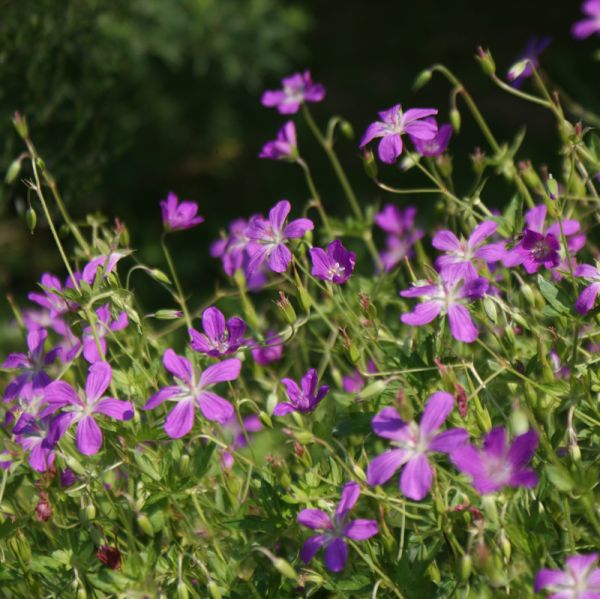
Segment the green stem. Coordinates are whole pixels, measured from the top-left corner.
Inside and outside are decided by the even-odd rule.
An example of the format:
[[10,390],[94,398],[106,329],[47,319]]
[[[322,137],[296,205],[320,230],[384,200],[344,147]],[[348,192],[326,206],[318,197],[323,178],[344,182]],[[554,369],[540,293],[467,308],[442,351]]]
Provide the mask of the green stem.
[[311,194],[314,205],[318,211],[329,238],[333,239],[334,236],[332,232],[328,218],[326,214],[319,194],[317,190],[308,165],[302,158],[298,158],[297,162],[303,170],[307,184]]
[[174,265],[171,255],[166,243],[166,239],[167,231],[161,237],[161,244],[163,251],[166,260],[172,277],[175,284],[178,296],[178,301],[182,309],[188,329],[193,327],[191,319],[181,285],[177,274]]

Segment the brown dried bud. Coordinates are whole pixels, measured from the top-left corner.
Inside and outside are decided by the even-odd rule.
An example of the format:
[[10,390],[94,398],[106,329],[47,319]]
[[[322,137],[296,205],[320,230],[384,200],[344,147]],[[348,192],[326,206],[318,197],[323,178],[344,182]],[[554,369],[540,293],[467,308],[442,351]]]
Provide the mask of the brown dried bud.
[[48,496],[44,491],[40,491],[38,504],[36,505],[35,512],[35,516],[38,521],[47,521],[51,518],[52,514],[52,508],[48,500]]
[[96,557],[105,565],[110,568],[114,570],[120,570],[121,566],[121,553],[118,548],[105,545],[101,545],[96,553]]

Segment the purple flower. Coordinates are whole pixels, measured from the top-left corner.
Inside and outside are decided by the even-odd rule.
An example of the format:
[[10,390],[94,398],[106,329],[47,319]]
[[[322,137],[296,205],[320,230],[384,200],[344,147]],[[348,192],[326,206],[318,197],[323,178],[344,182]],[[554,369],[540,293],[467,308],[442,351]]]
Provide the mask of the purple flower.
[[192,201],[185,201],[179,202],[178,198],[172,191],[167,195],[167,199],[160,202],[163,224],[167,231],[176,231],[190,229],[204,222],[204,217],[197,216],[198,208],[197,203]]
[[163,358],[164,367],[174,376],[176,384],[162,388],[148,400],[143,409],[150,410],[155,408],[166,400],[173,401],[176,405],[168,415],[165,421],[164,430],[172,438],[179,438],[187,434],[193,426],[196,405],[207,420],[219,422],[223,424],[229,420],[234,413],[234,409],[230,402],[209,390],[214,385],[221,382],[232,381],[238,378],[241,368],[241,361],[235,357],[210,366],[202,372],[196,372],[189,360],[182,356],[178,355],[170,348],[165,351]]
[[103,441],[103,435],[95,419],[94,414],[102,414],[120,421],[132,419],[134,412],[133,405],[128,401],[123,401],[104,395],[112,380],[112,371],[110,365],[105,362],[96,362],[89,367],[84,391],[77,392],[72,386],[63,381],[55,381],[46,387],[44,394],[48,407],[42,415],[54,414],[60,410],[60,414],[52,421],[51,432],[54,440],[58,440],[71,425],[77,423],[76,444],[79,451],[85,455],[95,455],[99,450]]
[[[442,154],[446,151],[453,132],[453,127],[449,124],[442,124],[437,130],[435,137],[428,139],[424,139],[412,135],[410,136],[417,152],[421,155],[427,157],[436,157]],[[437,126],[437,124],[434,118],[426,118],[423,122],[429,122]]]
[[[121,312],[116,319],[113,319],[110,309],[109,304],[106,304],[96,310],[97,319],[94,325],[96,335],[98,339],[97,344],[92,327],[88,326],[83,329],[83,353],[84,357],[89,363],[102,362],[107,351],[107,346],[105,338],[108,333],[122,330],[128,326],[128,319],[126,311]],[[99,350],[98,343],[102,351],[102,355]]]
[[413,422],[407,423],[402,420],[396,410],[391,407],[384,408],[375,416],[372,422],[373,431],[379,436],[390,439],[395,448],[387,451],[370,462],[367,471],[367,480],[370,485],[380,485],[386,483],[400,468],[404,466],[400,481],[401,492],[412,500],[420,501],[429,493],[432,483],[433,469],[428,460],[428,454],[435,452],[449,453],[467,442],[468,434],[466,430],[457,427],[439,433],[440,428],[454,408],[454,397],[448,392],[436,392],[430,396],[425,406],[420,424]]
[[348,538],[357,541],[367,540],[378,533],[378,525],[374,520],[359,519],[348,521],[348,515],[358,499],[360,494],[360,487],[355,481],[344,484],[340,501],[333,517],[318,509],[306,509],[298,514],[297,521],[302,525],[313,530],[317,530],[320,534],[307,538],[301,550],[300,557],[304,563],[308,563],[321,547],[325,546],[325,565],[332,572],[339,572],[344,569],[347,559],[347,545],[344,539]]
[[254,243],[247,248],[251,256],[247,269],[251,275],[265,262],[272,271],[279,273],[286,271],[292,259],[292,255],[286,243],[289,239],[302,238],[306,232],[313,229],[314,225],[311,220],[304,218],[297,219],[287,224],[287,217],[291,210],[291,206],[288,200],[281,200],[269,211],[269,219],[265,219],[259,216],[252,218],[248,226],[247,235]]
[[387,250],[380,254],[381,260],[385,271],[388,272],[394,268],[404,257],[412,255],[412,247],[414,243],[423,237],[424,233],[421,229],[415,227],[414,221],[416,214],[416,208],[408,206],[403,210],[392,204],[386,204],[381,212],[377,213],[374,218],[374,223],[388,234],[386,242]]
[[478,329],[472,320],[468,310],[463,304],[482,297],[488,289],[488,283],[484,278],[480,277],[465,281],[461,284],[463,277],[461,273],[446,270],[441,272],[438,284],[425,281],[417,281],[410,289],[400,292],[401,297],[421,297],[425,300],[416,306],[413,311],[401,315],[401,321],[411,326],[422,326],[431,322],[438,316],[447,314],[451,333],[455,339],[467,343],[473,343],[478,336]]
[[329,386],[323,385],[317,390],[318,377],[316,369],[312,368],[307,371],[301,380],[301,389],[296,382],[288,378],[281,379],[281,383],[285,386],[289,402],[278,403],[273,410],[273,415],[278,416],[282,416],[290,413],[296,411],[306,414],[312,412],[329,391]]
[[278,131],[276,139],[268,142],[264,145],[258,157],[275,160],[288,160],[293,162],[297,159],[298,155],[296,128],[293,121],[289,121]]
[[292,114],[296,113],[304,102],[321,102],[325,96],[325,90],[323,85],[312,82],[310,71],[307,70],[303,73],[296,73],[286,78],[282,79],[282,90],[275,90],[265,91],[261,100],[263,106],[268,107],[276,107],[280,114]]
[[562,364],[560,357],[554,349],[551,349],[549,353],[550,362],[551,362],[552,369],[557,379],[566,378],[570,377],[571,369],[567,366]]
[[98,272],[102,273],[102,278],[105,278],[109,274],[115,270],[117,264],[125,255],[124,253],[116,252],[112,252],[107,256],[105,255],[96,257],[86,264],[81,274],[81,280],[82,280],[90,285],[93,285],[96,279]]
[[575,303],[576,310],[581,314],[586,314],[592,309],[600,292],[600,268],[589,265],[583,264],[577,266],[574,270],[574,275],[588,280],[591,284],[586,287],[581,293]]
[[244,342],[243,336],[246,329],[246,324],[240,317],[231,317],[226,324],[224,314],[215,307],[210,307],[203,312],[202,318],[203,334],[192,328],[188,331],[191,337],[191,346],[195,351],[206,354],[212,357],[218,357],[235,353]]
[[531,77],[534,68],[539,69],[539,57],[546,49],[550,44],[553,38],[546,36],[543,37],[531,36],[528,41],[523,52],[511,67],[507,74],[507,79],[512,82],[513,87],[520,87],[525,79]]
[[356,253],[347,250],[339,240],[334,240],[328,246],[326,251],[320,248],[311,248],[310,253],[312,264],[311,274],[317,278],[337,284],[342,284],[346,282],[354,270]]
[[497,224],[491,221],[486,221],[479,224],[473,231],[467,240],[459,240],[453,232],[448,230],[439,231],[433,236],[432,244],[436,249],[445,251],[446,255],[438,257],[435,262],[437,270],[454,270],[458,274],[462,275],[466,281],[478,277],[478,272],[473,263],[477,258],[491,263],[501,260],[505,254],[505,242],[498,242],[486,244],[485,240],[496,232]]
[[76,480],[75,473],[71,469],[67,467],[61,472],[60,477],[60,484],[63,488],[71,486]]
[[44,273],[41,278],[40,283],[43,289],[43,293],[34,292],[28,293],[28,299],[36,303],[48,311],[50,318],[50,323],[55,319],[77,309],[77,304],[62,297],[62,293],[72,285],[69,278],[64,288],[59,278],[49,273]]
[[[358,393],[365,387],[365,381],[358,370],[354,370],[351,374],[342,377],[342,388],[347,393]],[[368,373],[373,373],[377,372],[377,368],[374,362],[372,360],[367,363],[366,369]]]
[[586,38],[594,34],[600,34],[600,0],[587,0],[581,5],[582,12],[588,17],[575,23],[572,27],[571,33],[575,38],[582,39]]
[[437,123],[425,118],[438,113],[437,109],[421,108],[410,109],[403,113],[401,105],[397,104],[391,108],[379,113],[380,121],[372,122],[366,130],[358,147],[363,148],[374,139],[381,138],[378,148],[378,154],[381,161],[388,164],[393,164],[402,153],[403,147],[402,134],[409,134],[413,140],[417,139],[426,141],[434,139],[437,133]]
[[56,442],[52,438],[51,425],[51,421],[49,417],[39,419],[29,414],[21,418],[18,425],[14,430],[16,443],[19,443],[24,450],[29,452],[28,458],[28,462],[33,469],[38,472],[45,472],[51,467],[55,459],[55,454],[53,450]]
[[546,589],[550,594],[547,599],[600,599],[600,568],[597,567],[598,553],[578,554],[566,558],[566,570],[557,570],[543,569],[538,572],[535,581],[535,591],[539,592]]
[[[233,441],[231,445],[232,449],[236,450],[247,446],[247,441],[244,428],[250,442],[252,438],[249,433],[262,431],[263,427],[259,417],[254,414],[242,419],[243,429],[240,425],[236,414],[233,414],[229,420],[224,425],[224,429],[234,435]],[[221,457],[221,462],[226,469],[231,469],[234,462],[234,457],[228,450],[223,450]]]
[[481,494],[487,494],[496,492],[506,486],[517,487],[521,486],[529,488],[534,487],[538,481],[538,477],[535,471],[525,468],[535,453],[538,443],[538,437],[535,431],[531,430],[516,437],[510,447],[507,442],[507,430],[503,427],[495,427],[485,437],[482,450],[466,443],[451,453],[451,460],[460,471],[472,477],[473,487]]
[[[547,210],[545,205],[539,205],[529,210],[525,215],[525,219],[527,226],[524,230],[522,240],[512,249],[507,251],[502,261],[505,267],[511,267],[521,264],[529,274],[537,272],[541,266],[551,269],[558,267],[561,261],[560,246],[561,230],[558,221],[545,229],[545,221]],[[586,238],[584,234],[580,233],[580,223],[576,220],[562,220],[562,229],[567,240],[567,247],[570,254],[574,254],[582,248],[585,243]]]
[[42,329],[28,331],[27,338],[28,353],[10,353],[2,365],[6,369],[18,369],[19,373],[6,388],[4,394],[4,401],[21,398],[30,402],[43,389],[52,381],[45,371],[45,367],[52,363],[61,351],[58,347],[44,354],[44,346],[48,333]]
[[283,354],[283,340],[276,332],[269,330],[265,338],[265,345],[260,345],[255,342],[252,343],[252,355],[254,360],[259,364],[263,366],[276,361],[280,360]]

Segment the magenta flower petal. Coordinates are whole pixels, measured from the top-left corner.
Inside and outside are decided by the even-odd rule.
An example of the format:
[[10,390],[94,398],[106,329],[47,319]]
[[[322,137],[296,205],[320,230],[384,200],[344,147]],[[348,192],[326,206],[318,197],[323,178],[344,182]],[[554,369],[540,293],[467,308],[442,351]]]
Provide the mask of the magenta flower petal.
[[171,438],[176,439],[185,436],[193,427],[195,411],[194,402],[192,399],[186,399],[178,402],[168,415],[165,421],[164,430]]
[[291,203],[287,200],[280,200],[269,212],[269,220],[273,228],[278,231],[282,231],[286,220],[291,210]]
[[400,155],[402,154],[403,144],[400,134],[395,135],[388,135],[382,138],[378,146],[378,154],[381,161],[387,164],[393,164]]
[[234,409],[230,402],[216,394],[209,391],[202,391],[198,397],[198,404],[202,413],[207,420],[214,421],[224,424],[234,415]]
[[63,381],[55,381],[44,388],[44,398],[52,410],[53,411],[68,404],[78,403],[78,396],[75,390],[67,383]]
[[536,592],[539,592],[546,587],[553,586],[563,585],[567,582],[566,575],[563,571],[546,569],[542,569],[536,575],[534,588]]
[[405,430],[407,423],[402,420],[395,408],[389,407],[385,407],[372,419],[372,429],[378,436],[394,440],[403,439]]
[[448,316],[450,329],[454,338],[465,343],[472,343],[478,338],[478,330],[472,320],[468,310],[465,306],[456,303],[450,305],[448,308]]
[[404,495],[411,499],[418,501],[422,500],[429,492],[432,482],[432,469],[425,454],[417,454],[409,459],[402,472],[400,479],[400,487]]
[[434,236],[432,240],[432,244],[436,249],[444,251],[451,251],[456,250],[461,248],[461,244],[459,240],[454,233],[448,230],[442,230],[437,232]]
[[345,484],[342,492],[340,501],[336,510],[336,516],[342,517],[349,512],[356,503],[360,495],[360,488],[357,482],[352,481]]
[[286,271],[292,259],[292,254],[285,244],[280,243],[273,248],[267,259],[267,263],[272,272],[281,273]]
[[369,464],[367,470],[367,478],[368,484],[372,486],[386,483],[410,458],[410,452],[403,449],[393,449],[387,451],[373,459]]
[[365,540],[370,538],[378,533],[378,526],[376,522],[372,520],[358,519],[348,523],[345,527],[343,533],[346,536],[354,540]]
[[516,437],[515,437],[511,446],[508,452],[508,459],[512,464],[515,469],[521,469],[531,460],[537,448],[539,440],[537,433],[533,430],[530,430]]
[[576,300],[575,305],[576,310],[581,314],[587,314],[594,306],[597,298],[600,293],[600,283],[593,283],[584,289]]
[[273,410],[273,416],[283,416],[295,411],[297,409],[291,404],[286,402],[283,402],[276,404]]
[[181,389],[177,386],[168,386],[160,389],[156,394],[152,395],[148,402],[142,408],[146,410],[151,410],[155,408],[166,400],[171,398],[176,397],[181,394]]
[[432,300],[430,301],[426,301],[416,306],[412,312],[405,313],[401,315],[401,321],[406,324],[413,326],[421,326],[431,322],[440,314],[442,307],[441,302],[437,300]]
[[134,409],[132,404],[127,401],[123,401],[113,398],[105,398],[96,404],[94,411],[118,420],[128,420],[132,418],[134,414]]
[[200,377],[200,385],[204,387],[221,382],[232,381],[238,378],[242,365],[240,360],[236,358],[232,358],[221,361],[221,362],[210,366],[205,370],[203,371]]
[[317,509],[303,509],[297,516],[298,523],[313,530],[326,529],[332,529],[333,525],[329,516],[329,515],[322,511]]
[[94,402],[102,396],[110,384],[112,377],[112,370],[109,364],[105,362],[96,362],[90,366],[86,381],[85,390],[86,396],[89,402]]
[[467,442],[469,437],[468,433],[465,429],[457,428],[453,428],[442,432],[436,435],[429,443],[428,450],[434,452],[451,453]]
[[490,236],[496,232],[497,228],[497,223],[490,221],[485,221],[476,226],[469,237],[468,243],[469,247],[474,248],[480,245]]
[[289,239],[300,238],[304,236],[306,232],[314,229],[314,223],[310,219],[304,218],[300,218],[291,222],[287,225],[283,231],[284,237]]
[[187,383],[191,382],[193,369],[191,363],[187,358],[178,355],[170,348],[165,351],[163,358],[163,364],[166,370],[179,379]]
[[308,538],[303,545],[301,550],[300,555],[301,560],[305,563],[309,563],[317,552],[323,545],[328,539],[327,535],[317,535]]
[[219,339],[224,336],[226,324],[224,314],[215,307],[210,307],[203,312],[202,321],[203,328],[208,337],[213,340]]
[[454,407],[454,397],[449,393],[440,391],[431,395],[426,404],[423,413],[420,423],[420,428],[423,433],[428,436],[438,430],[446,420]]
[[339,572],[343,570],[346,564],[348,551],[346,543],[340,538],[334,538],[327,546],[325,550],[325,566],[332,572]]
[[78,423],[76,434],[76,444],[79,451],[85,455],[93,455],[98,452],[102,444],[103,437],[100,429],[92,416],[85,416]]

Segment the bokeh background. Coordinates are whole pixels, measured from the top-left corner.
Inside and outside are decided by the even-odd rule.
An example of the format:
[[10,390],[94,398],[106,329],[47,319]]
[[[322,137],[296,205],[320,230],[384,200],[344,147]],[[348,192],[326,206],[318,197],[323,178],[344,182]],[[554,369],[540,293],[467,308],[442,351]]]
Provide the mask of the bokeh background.
[[[196,0],[0,0],[0,167],[4,170],[23,149],[9,121],[14,109],[27,116],[34,141],[57,180],[70,210],[78,220],[94,210],[125,221],[142,260],[164,267],[158,244],[161,227],[158,203],[171,189],[181,197],[199,201],[206,223],[194,231],[183,233],[175,241],[174,251],[184,285],[208,296],[221,266],[207,254],[210,243],[231,218],[266,209],[283,196],[299,203],[308,197],[301,171],[295,166],[258,160],[257,153],[264,142],[273,137],[284,119],[274,111],[260,107],[261,90],[277,87],[281,76],[307,67],[327,89],[326,101],[313,111],[322,125],[331,114],[340,114],[355,125],[356,140],[340,140],[339,151],[362,198],[369,202],[385,200],[363,175],[357,148],[358,138],[377,111],[395,104],[439,107],[441,120],[447,119],[449,85],[440,77],[416,94],[411,89],[417,72],[435,62],[444,62],[464,81],[500,139],[509,141],[525,123],[528,135],[521,153],[539,164],[556,162],[551,116],[500,91],[484,76],[473,56],[478,45],[490,47],[502,75],[519,55],[531,35],[551,35],[554,41],[541,60],[546,71],[582,104],[598,109],[597,62],[592,56],[600,43],[595,39],[579,42],[570,37],[570,26],[580,15],[579,3],[573,0],[480,2],[473,0],[374,1]],[[11,317],[4,295],[8,290],[21,299],[45,270],[63,272],[42,217],[34,237],[28,234],[23,217],[26,195],[22,183],[0,188],[0,321]],[[327,206],[346,208],[324,158],[302,125],[299,130],[301,149],[311,163]],[[463,110],[463,130],[452,142],[458,185],[468,185],[469,154],[484,141]],[[492,204],[508,200],[502,184],[486,189]]]

